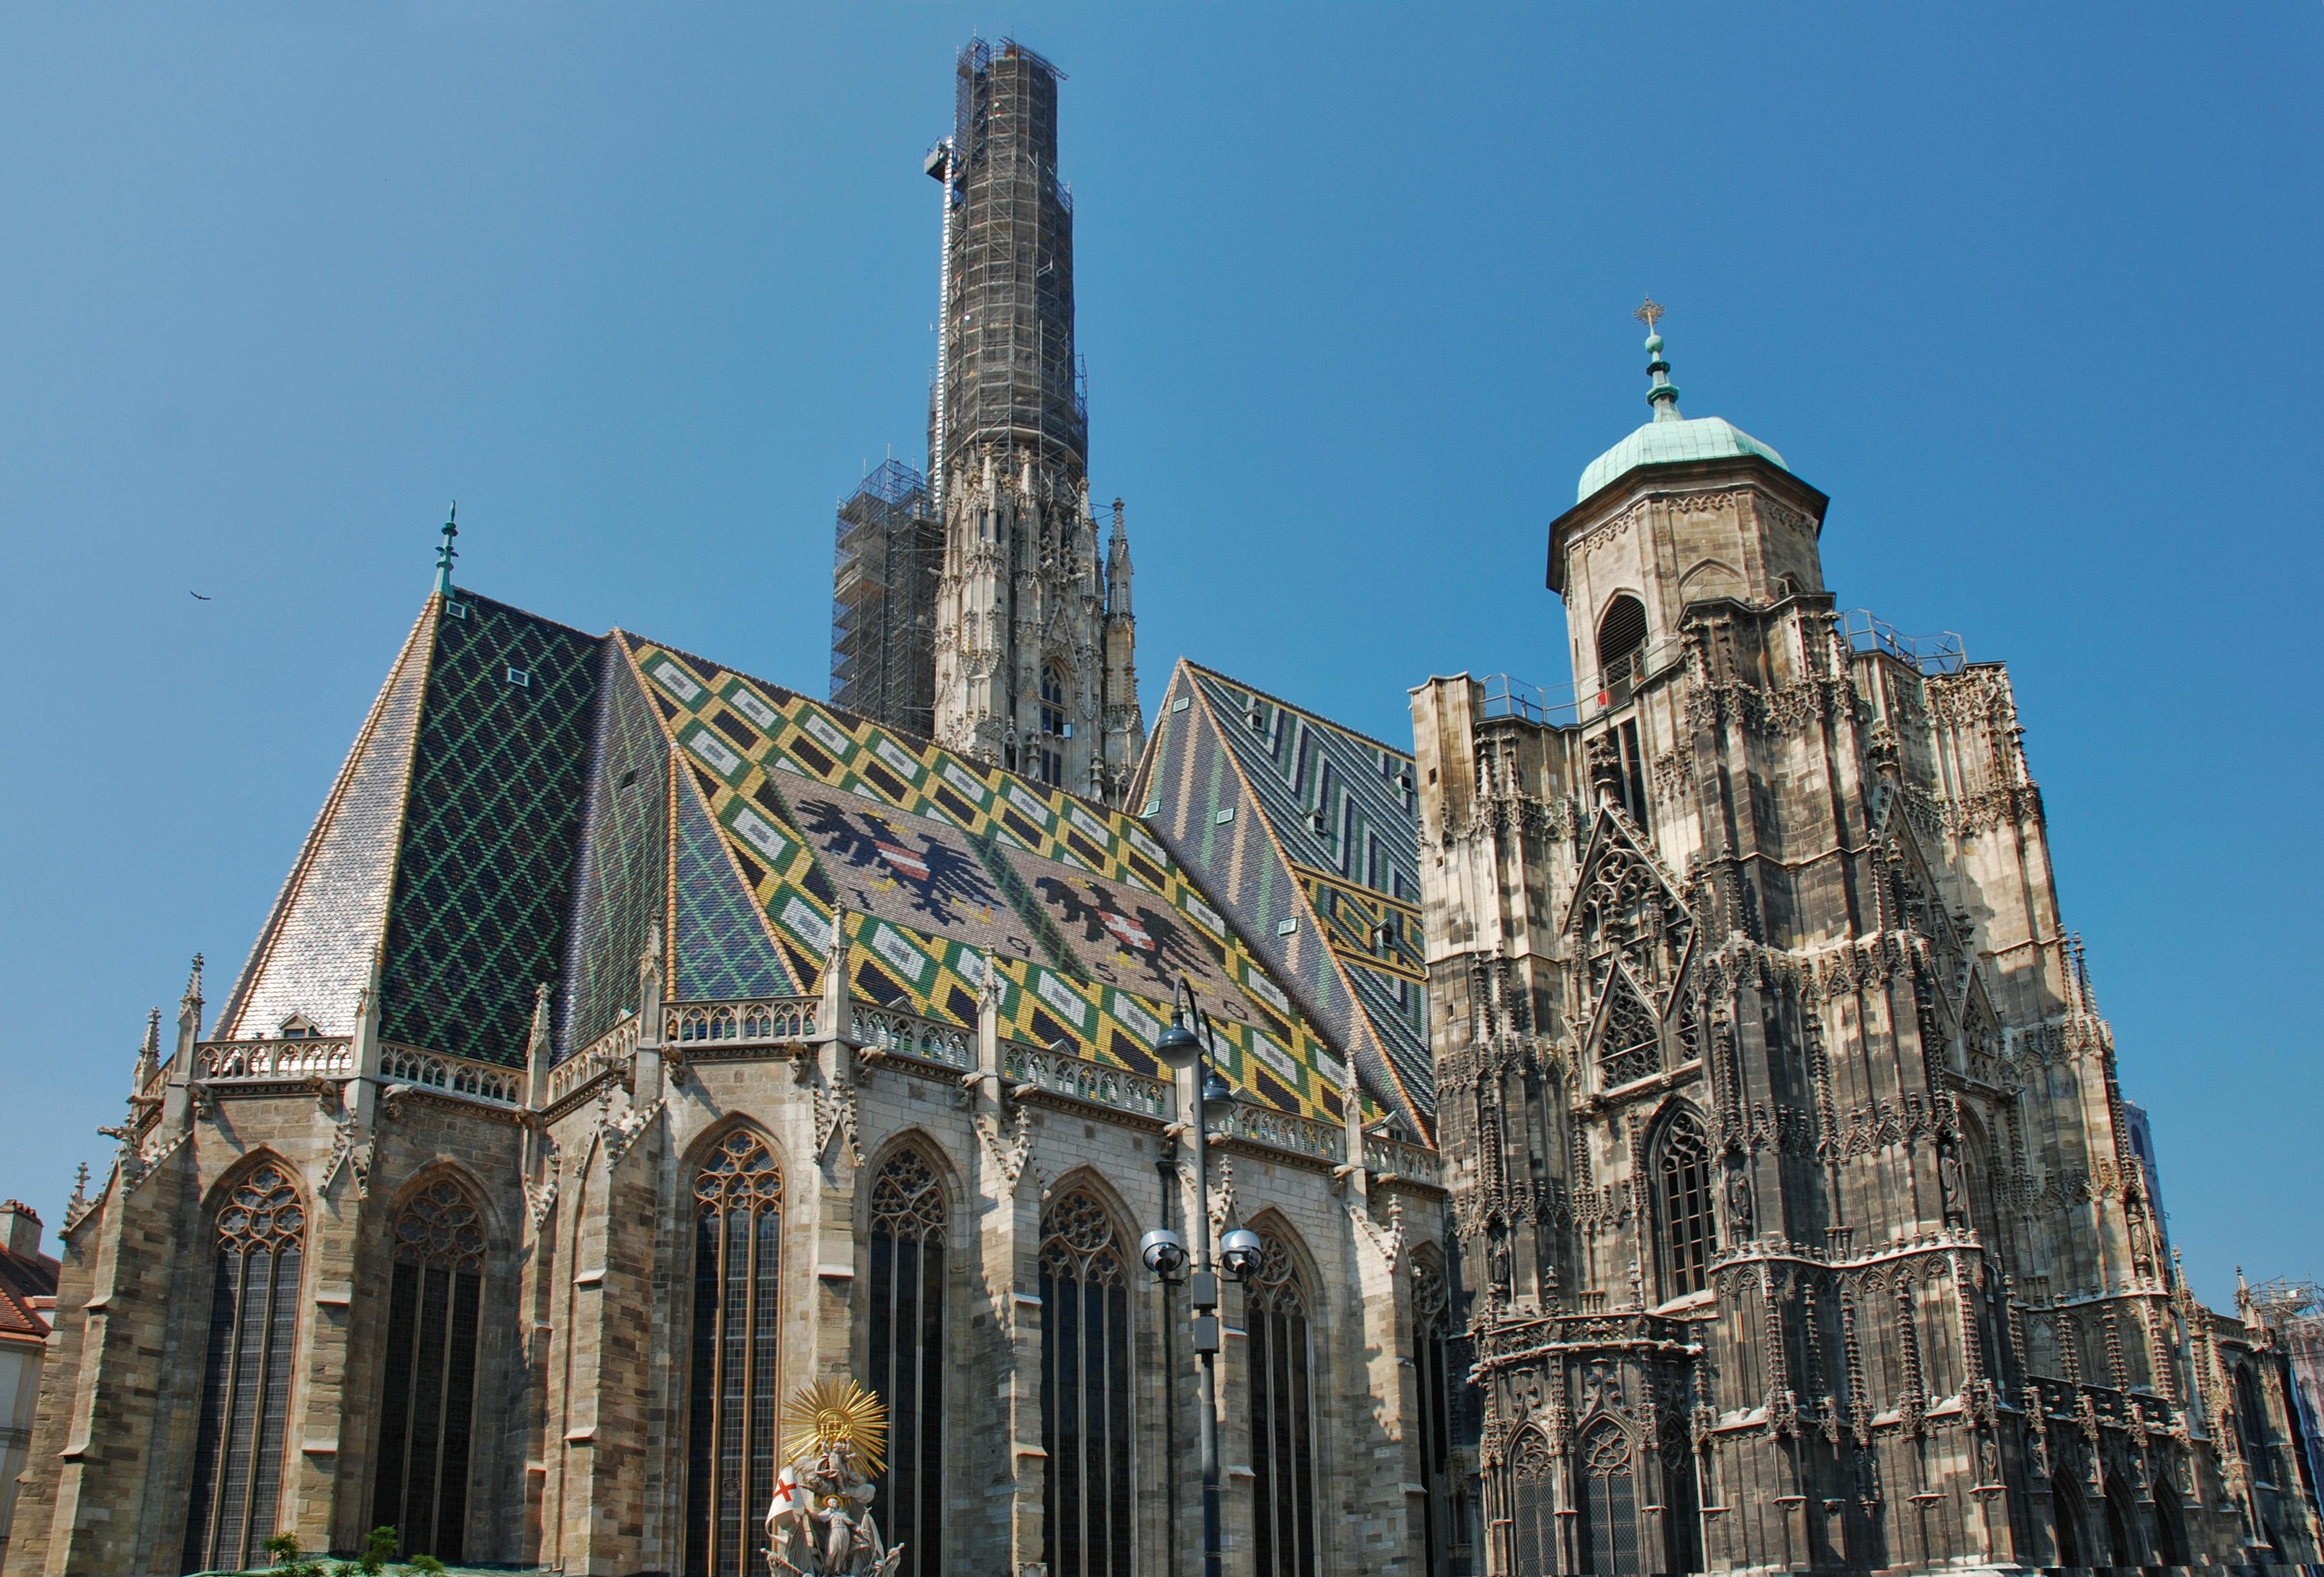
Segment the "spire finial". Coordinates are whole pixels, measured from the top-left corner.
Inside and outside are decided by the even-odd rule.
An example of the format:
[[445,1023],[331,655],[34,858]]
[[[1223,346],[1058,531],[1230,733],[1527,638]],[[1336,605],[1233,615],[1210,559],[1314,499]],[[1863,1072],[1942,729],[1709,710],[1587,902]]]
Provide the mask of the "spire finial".
[[530,1038],[531,1045],[546,1050],[552,1030],[551,1001],[551,988],[545,980],[537,985],[536,1001],[530,1030]]
[[458,533],[456,523],[456,501],[454,501],[447,513],[447,519],[441,530],[442,541],[439,546],[437,562],[438,576],[435,589],[440,595],[449,597],[453,590],[451,577],[453,561],[458,555],[452,542]]
[[1659,319],[1667,309],[1648,296],[1633,314],[1635,318],[1647,326],[1649,333],[1644,346],[1650,356],[1647,371],[1654,383],[1646,397],[1656,421],[1683,420],[1677,405],[1680,391],[1669,379],[1670,365],[1662,355],[1664,342],[1657,330]]

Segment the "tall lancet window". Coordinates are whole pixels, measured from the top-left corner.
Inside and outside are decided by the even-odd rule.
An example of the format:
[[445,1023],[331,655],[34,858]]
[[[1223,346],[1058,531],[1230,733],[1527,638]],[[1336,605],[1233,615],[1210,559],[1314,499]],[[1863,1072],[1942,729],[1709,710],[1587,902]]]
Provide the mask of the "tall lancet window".
[[1033,749],[1029,775],[1054,787],[1064,785],[1064,742],[1069,729],[1065,678],[1059,668],[1045,664],[1040,677],[1039,735]]
[[1583,1435],[1577,1446],[1578,1541],[1581,1570],[1602,1577],[1636,1577],[1642,1570],[1637,1519],[1636,1472],[1630,1439],[1612,1420],[1602,1418]]
[[264,1563],[260,1546],[277,1528],[288,1411],[292,1381],[307,1219],[303,1202],[286,1168],[271,1163],[255,1168],[231,1190],[217,1213],[215,1230],[216,1277],[183,1559],[186,1571],[238,1570]]
[[689,1391],[685,1571],[688,1577],[757,1577],[765,1567],[763,1518],[773,1490],[779,1405],[778,1278],[782,1177],[767,1146],[752,1132],[736,1129],[716,1144],[696,1177],[696,1212]]
[[1250,1396],[1254,1506],[1254,1572],[1257,1577],[1315,1577],[1314,1480],[1307,1294],[1285,1244],[1263,1231],[1261,1266],[1247,1287],[1245,1307],[1250,1363]]
[[1660,1144],[1656,1193],[1662,1240],[1665,1296],[1674,1297],[1702,1291],[1707,1286],[1707,1268],[1714,1248],[1714,1222],[1711,1185],[1710,1148],[1700,1120],[1692,1113],[1682,1111],[1666,1123]]
[[446,1179],[422,1190],[396,1219],[372,1526],[395,1526],[405,1554],[429,1554],[456,1563],[464,1554],[485,1238],[479,1211],[460,1186]]
[[1043,1445],[1047,1456],[1043,1554],[1049,1577],[1128,1577],[1130,1571],[1130,1345],[1126,1263],[1111,1218],[1096,1197],[1075,1190],[1058,1198],[1044,1214],[1040,1261],[1043,1309]]
[[1414,1361],[1416,1366],[1423,1483],[1427,1492],[1422,1502],[1426,1577],[1444,1577],[1449,1571],[1452,1546],[1463,1541],[1452,1504],[1451,1447],[1453,1389],[1451,1359],[1452,1331],[1446,1280],[1435,1259],[1422,1254],[1414,1259],[1411,1277]]
[[1537,1429],[1526,1428],[1517,1435],[1509,1467],[1510,1547],[1514,1572],[1548,1573],[1563,1570],[1556,1510],[1555,1462],[1547,1441]]
[[882,1166],[871,1194],[869,1382],[887,1406],[892,1427],[888,1466],[875,1501],[890,1544],[902,1543],[906,1577],[939,1577],[942,1572],[945,1305],[946,1286],[945,1241],[949,1222],[949,1206],[941,1181],[920,1153],[906,1148]]

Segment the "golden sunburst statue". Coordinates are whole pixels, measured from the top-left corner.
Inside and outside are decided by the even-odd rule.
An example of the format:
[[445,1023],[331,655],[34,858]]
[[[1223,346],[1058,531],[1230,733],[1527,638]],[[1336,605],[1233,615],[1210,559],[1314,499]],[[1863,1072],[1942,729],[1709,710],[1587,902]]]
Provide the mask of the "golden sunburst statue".
[[792,1460],[844,1443],[850,1448],[872,1475],[883,1471],[887,1422],[884,1403],[853,1380],[830,1379],[801,1388],[789,1400],[784,1413],[783,1456]]

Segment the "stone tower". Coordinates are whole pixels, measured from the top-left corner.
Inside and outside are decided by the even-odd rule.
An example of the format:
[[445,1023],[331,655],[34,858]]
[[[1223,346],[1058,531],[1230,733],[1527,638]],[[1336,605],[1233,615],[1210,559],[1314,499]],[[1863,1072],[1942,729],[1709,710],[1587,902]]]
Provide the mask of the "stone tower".
[[1136,696],[1128,544],[1119,500],[1106,548],[1090,512],[1085,388],[1074,345],[1071,193],[1056,175],[1058,71],[1015,42],[973,42],[959,56],[955,132],[929,154],[928,169],[945,189],[940,363],[932,402],[931,472],[945,539],[936,617],[935,734],[946,746],[1093,798],[1118,800],[1143,749],[1144,727]]
[[1838,1570],[2312,1560],[2316,1522],[2265,1447],[2248,1447],[2227,1420],[2272,1409],[2233,1396],[2241,1371],[2162,1252],[2147,1185],[2125,1137],[2111,1039],[2060,916],[2041,795],[2029,772],[2006,669],[1835,609],[1817,547],[1827,502],[1766,447],[1718,419],[1682,419],[1659,335],[1649,337],[1652,420],[1590,466],[1549,539],[1548,585],[1565,599],[1576,682],[1572,703],[1461,675],[1414,692],[1422,873],[1440,1125],[1476,1353],[1489,1572]]

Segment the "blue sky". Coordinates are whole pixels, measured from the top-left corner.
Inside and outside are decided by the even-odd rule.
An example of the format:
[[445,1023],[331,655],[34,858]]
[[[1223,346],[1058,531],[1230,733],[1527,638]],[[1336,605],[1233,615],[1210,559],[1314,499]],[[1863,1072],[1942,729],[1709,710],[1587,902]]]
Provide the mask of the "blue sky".
[[171,1007],[198,948],[221,999],[428,585],[435,527],[458,498],[466,585],[592,631],[618,622],[819,695],[826,683],[832,505],[872,462],[920,455],[936,283],[936,196],[918,161],[950,120],[952,53],[972,30],[1019,38],[1061,65],[1096,493],[1128,499],[1148,698],[1183,652],[1389,739],[1408,739],[1407,687],[1458,669],[1564,680],[1563,610],[1542,585],[1545,535],[1586,462],[1646,417],[1637,300],[1655,294],[1688,413],[1733,420],[1832,497],[1823,551],[1840,603],[2009,662],[2051,817],[2061,894],[2116,1033],[2125,1089],[2153,1108],[2173,1232],[2205,1296],[2261,1275],[2324,1276],[2317,1016],[2319,701],[2308,669],[2316,632],[2323,10],[2310,0],[2234,5],[960,6],[431,4],[10,8],[0,40],[0,505],[20,678],[0,693],[11,770],[0,774],[0,1187],[56,1218],[75,1160],[103,1163],[146,1007]]

